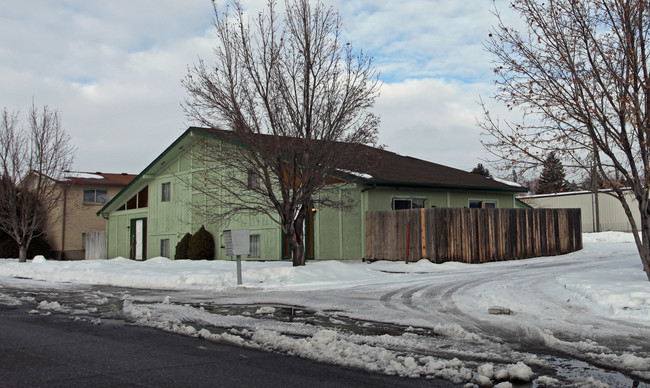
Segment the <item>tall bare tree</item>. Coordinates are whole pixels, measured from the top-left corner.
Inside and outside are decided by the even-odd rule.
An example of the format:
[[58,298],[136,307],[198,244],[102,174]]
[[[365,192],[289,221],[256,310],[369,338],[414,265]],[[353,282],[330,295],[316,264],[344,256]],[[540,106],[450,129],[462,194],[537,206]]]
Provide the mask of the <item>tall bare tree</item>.
[[369,57],[354,51],[349,43],[341,40],[342,29],[340,16],[333,8],[306,0],[287,0],[282,17],[275,1],[271,0],[262,12],[250,17],[239,2],[233,2],[224,13],[214,7],[217,42],[215,49],[216,64],[208,66],[202,60],[191,67],[183,83],[189,94],[183,105],[188,117],[203,126],[226,130],[231,141],[236,147],[207,142],[203,144],[200,160],[204,163],[204,175],[193,183],[193,188],[204,193],[215,206],[208,212],[217,220],[231,219],[242,214],[265,214],[279,223],[291,247],[294,265],[305,265],[304,221],[313,205],[324,206],[343,205],[336,196],[324,194],[351,159],[359,156],[354,153],[354,146],[360,144],[375,145],[379,119],[369,111],[378,95],[379,86],[378,75]]
[[[650,280],[650,150],[647,145],[650,134],[650,78],[648,65],[650,24],[650,4],[643,0],[552,0],[548,1],[516,0],[510,4],[523,20],[524,27],[518,29],[506,25],[497,10],[498,23],[485,46],[497,58],[494,71],[498,88],[495,98],[512,109],[522,109],[527,122],[516,123],[500,121],[485,108],[485,120],[480,124],[489,136],[483,140],[485,147],[510,165],[525,169],[541,165],[544,157],[553,151],[565,161],[565,168],[583,169],[588,176],[594,167],[599,178],[620,201],[631,224],[639,254],[647,275]],[[636,198],[641,216],[638,224],[635,220],[623,194],[629,188]]]
[[68,170],[72,166],[73,149],[68,136],[62,127],[59,113],[46,106],[39,111],[33,104],[28,113],[28,122],[26,128],[19,129],[19,118],[17,113],[10,112],[4,108],[0,124],[0,147],[3,151],[0,155],[0,229],[16,241],[19,247],[19,262],[26,262],[27,250],[32,240],[42,234],[47,218],[57,204],[63,192],[56,184],[63,179],[64,170]]

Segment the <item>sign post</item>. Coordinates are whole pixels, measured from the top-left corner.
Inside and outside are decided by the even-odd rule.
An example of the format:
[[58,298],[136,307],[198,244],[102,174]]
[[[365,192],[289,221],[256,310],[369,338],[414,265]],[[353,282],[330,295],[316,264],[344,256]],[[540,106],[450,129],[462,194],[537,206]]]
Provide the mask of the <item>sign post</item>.
[[226,255],[231,257],[236,255],[237,263],[237,284],[242,285],[241,260],[241,255],[250,255],[250,231],[247,229],[234,229],[232,230],[225,230],[223,233],[226,251]]

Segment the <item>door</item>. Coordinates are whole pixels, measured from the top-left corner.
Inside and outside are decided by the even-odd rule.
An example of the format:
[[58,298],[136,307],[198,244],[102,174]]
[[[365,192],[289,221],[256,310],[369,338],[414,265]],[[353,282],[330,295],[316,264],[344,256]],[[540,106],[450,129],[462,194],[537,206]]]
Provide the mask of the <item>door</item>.
[[130,258],[136,260],[140,261],[146,259],[146,218],[139,219],[132,219],[130,227],[131,232],[130,247]]

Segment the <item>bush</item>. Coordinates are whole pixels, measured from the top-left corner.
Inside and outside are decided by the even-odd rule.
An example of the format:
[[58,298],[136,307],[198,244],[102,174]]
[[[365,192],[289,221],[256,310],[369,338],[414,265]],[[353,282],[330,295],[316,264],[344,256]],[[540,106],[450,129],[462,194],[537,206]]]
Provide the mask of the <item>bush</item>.
[[46,257],[50,257],[51,253],[51,247],[48,242],[45,235],[42,235],[37,237],[32,240],[29,247],[27,251],[27,258],[31,260],[37,255],[42,255]]
[[188,259],[188,251],[190,240],[192,236],[190,233],[186,233],[176,246],[175,254],[174,258],[177,260],[181,260]]
[[193,235],[192,235],[189,241],[189,246],[187,254],[189,259],[193,260],[197,260],[206,259],[210,260],[214,259],[215,247],[213,236],[203,226]]
[[[19,248],[17,243],[7,234],[0,231],[0,258],[19,258]],[[31,242],[27,252],[27,259],[33,259],[34,256],[38,255],[42,255],[49,258],[51,248],[44,234],[33,239]]]

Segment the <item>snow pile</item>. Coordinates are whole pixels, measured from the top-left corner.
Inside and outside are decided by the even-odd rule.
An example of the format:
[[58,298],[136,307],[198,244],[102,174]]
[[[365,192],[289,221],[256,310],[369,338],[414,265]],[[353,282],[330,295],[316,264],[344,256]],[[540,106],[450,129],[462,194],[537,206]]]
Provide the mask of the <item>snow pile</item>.
[[381,347],[365,345],[360,345],[339,337],[338,333],[332,330],[320,330],[310,338],[292,338],[273,331],[257,328],[251,337],[251,341],[265,349],[294,355],[326,363],[404,377],[418,377],[423,376],[441,378],[457,383],[469,382],[471,378],[471,371],[464,367],[463,363],[457,359],[449,360],[442,360],[431,357],[422,357],[417,359],[413,356],[400,355],[394,352]]
[[22,301],[12,296],[1,293],[0,294],[0,304],[3,305],[13,307],[22,305]]
[[477,369],[478,374],[476,381],[479,387],[492,387],[495,382],[501,382],[495,386],[510,386],[509,382],[526,383],[532,381],[534,375],[532,369],[527,365],[522,362],[517,362],[495,372],[493,364],[489,363],[481,365]]
[[607,231],[609,232],[587,233],[583,233],[583,243],[634,243],[634,237],[632,233],[619,232],[613,231]]
[[[38,260],[27,263],[20,263],[14,259],[0,260],[0,276],[17,277],[51,281],[157,289],[185,289],[218,290],[237,287],[236,270],[236,261],[175,260],[159,257],[140,262],[119,257],[111,260],[83,261],[64,261]],[[363,263],[346,264],[336,261],[311,262],[306,267],[293,267],[291,262],[243,262],[243,287],[264,287],[268,289],[301,289],[338,288],[385,279],[392,275],[373,270]]]
[[47,261],[45,257],[41,255],[38,255],[33,258],[32,263],[43,263]]
[[[650,289],[630,233],[605,232],[584,235],[584,249],[567,255],[473,265],[460,263],[434,264],[425,260],[407,264],[402,262],[348,263],[334,261],[310,262],[305,267],[292,267],[291,262],[242,262],[244,286],[236,286],[236,261],[197,261],[156,258],[141,262],[120,258],[101,261],[54,261],[37,258],[25,264],[15,259],[0,260],[0,284],[41,285],[40,280],[165,290],[121,299],[123,317],[139,324],[217,341],[293,354],[320,361],[394,375],[439,377],[458,382],[471,381],[471,374],[459,359],[487,360],[507,367],[496,370],[493,364],[481,365],[474,381],[479,386],[532,380],[532,368],[545,367],[542,359],[532,360],[508,347],[508,335],[601,365],[607,365],[650,380],[650,357],[644,347],[612,350],[603,344],[616,337],[645,338],[650,325]],[[55,302],[42,301],[31,313],[54,312],[90,313],[98,309],[89,306],[106,304],[112,295],[97,292],[86,296],[86,310],[72,310]],[[232,305],[262,306],[238,315],[219,315],[202,308],[173,304],[189,296],[211,301],[205,306]],[[280,322],[270,318],[284,314],[273,305],[315,311],[314,315],[327,323],[327,329],[297,321]],[[373,324],[386,324],[404,328],[401,335],[345,334],[344,328],[356,320],[370,334]],[[23,302],[36,303],[33,297],[8,297],[0,293],[0,305],[18,305]],[[552,386],[557,379],[541,376],[537,385]],[[496,306],[514,314],[490,315],[489,309]],[[226,332],[214,333],[200,327],[218,327]],[[590,381],[577,381],[578,386],[588,386]],[[329,324],[343,329],[329,331]]]
[[61,306],[59,302],[55,301],[49,302],[45,300],[43,300],[38,304],[37,309],[41,310],[62,311],[67,311],[68,309]]

